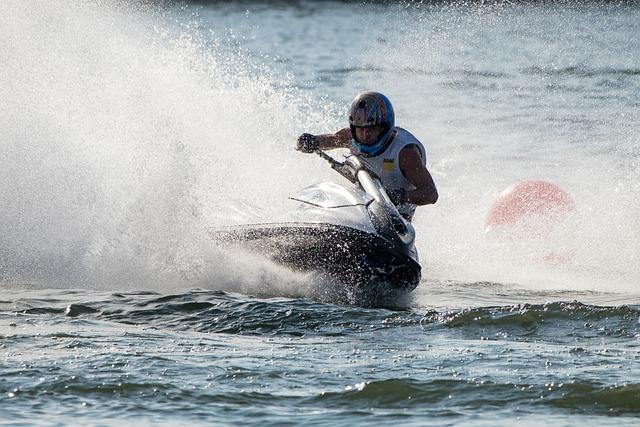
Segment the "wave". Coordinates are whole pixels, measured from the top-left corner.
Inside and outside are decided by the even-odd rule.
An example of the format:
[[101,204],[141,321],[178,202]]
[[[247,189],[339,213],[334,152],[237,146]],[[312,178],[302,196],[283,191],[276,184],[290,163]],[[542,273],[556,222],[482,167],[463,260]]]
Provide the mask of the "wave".
[[598,383],[586,381],[572,381],[566,384],[497,383],[473,380],[438,380],[422,381],[411,379],[388,379],[379,381],[365,382],[348,387],[342,392],[325,393],[310,400],[312,402],[321,402],[332,406],[364,409],[372,407],[383,408],[417,408],[435,404],[441,412],[443,403],[452,408],[469,410],[485,409],[489,406],[501,407],[506,404],[522,404],[546,407],[562,408],[586,414],[603,414],[616,415],[640,413],[640,402],[637,398],[640,388],[640,384],[627,384],[619,386],[604,386]]
[[567,385],[560,396],[556,396],[551,399],[551,404],[561,408],[579,411],[585,413],[616,415],[629,414],[640,414],[640,401],[637,396],[640,396],[640,384],[631,383],[631,384],[608,386],[587,382],[575,382]]
[[[215,405],[230,408],[246,405],[272,405],[310,409],[315,408],[330,408],[334,411],[364,411],[392,409],[409,409],[418,414],[440,414],[447,410],[453,415],[470,410],[485,410],[489,407],[503,408],[507,405],[523,405],[532,410],[562,410],[587,415],[636,415],[640,413],[640,402],[637,398],[640,388],[640,384],[627,384],[619,386],[604,386],[595,382],[581,381],[555,384],[499,383],[483,381],[434,379],[430,380],[401,379],[397,378],[359,383],[346,387],[340,391],[313,391],[305,393],[288,392],[275,394],[266,390],[262,392],[247,390],[221,390],[217,388],[192,390],[161,381],[123,381],[118,378],[100,383],[78,374],[78,377],[48,381],[44,384],[23,387],[19,392],[21,397],[38,398],[53,394],[72,396],[77,399],[93,401],[97,404],[108,395],[113,405],[132,404],[125,399],[135,398],[170,404],[175,399],[194,405]],[[158,410],[171,412],[171,405],[167,408]]]
[[534,66],[520,70],[524,74],[532,75],[555,76],[592,77],[618,75],[625,76],[640,76],[640,68],[617,68],[609,67],[595,68],[583,66],[570,66],[553,68],[549,67]]
[[164,295],[151,292],[121,293],[100,297],[93,301],[71,301],[67,298],[36,298],[0,303],[0,313],[20,313],[33,316],[49,316],[91,319],[179,331],[186,330],[203,333],[220,333],[246,335],[287,336],[317,335],[322,336],[348,336],[362,332],[394,328],[420,328],[425,332],[445,328],[474,338],[519,340],[538,339],[553,342],[572,342],[575,338],[592,339],[605,337],[624,339],[635,338],[639,333],[637,320],[640,316],[640,307],[630,305],[608,306],[590,305],[576,301],[477,307],[452,310],[405,310],[397,311],[334,305],[303,299],[249,297],[221,291],[196,290],[188,293]]

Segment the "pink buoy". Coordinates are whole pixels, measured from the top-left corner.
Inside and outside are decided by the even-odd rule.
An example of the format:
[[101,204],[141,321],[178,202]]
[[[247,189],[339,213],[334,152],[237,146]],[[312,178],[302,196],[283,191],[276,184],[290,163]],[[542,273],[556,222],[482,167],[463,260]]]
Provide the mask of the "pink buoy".
[[485,232],[511,238],[528,238],[545,236],[554,228],[556,224],[565,219],[569,214],[575,210],[575,203],[566,191],[554,184],[545,181],[533,180],[526,180],[515,184],[504,190],[493,203],[485,219]]

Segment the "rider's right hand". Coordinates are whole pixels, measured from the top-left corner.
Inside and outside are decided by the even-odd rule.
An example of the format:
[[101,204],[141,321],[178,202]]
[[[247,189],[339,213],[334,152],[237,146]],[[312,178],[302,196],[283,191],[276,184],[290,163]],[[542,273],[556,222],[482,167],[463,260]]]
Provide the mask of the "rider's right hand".
[[320,143],[316,136],[308,133],[304,133],[298,137],[297,143],[296,150],[300,151],[304,153],[312,153],[319,149]]

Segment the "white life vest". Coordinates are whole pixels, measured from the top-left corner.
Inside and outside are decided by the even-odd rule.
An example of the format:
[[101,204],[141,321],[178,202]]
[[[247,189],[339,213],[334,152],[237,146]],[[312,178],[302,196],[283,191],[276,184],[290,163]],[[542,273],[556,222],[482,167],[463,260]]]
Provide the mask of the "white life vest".
[[[371,157],[362,156],[357,145],[353,140],[350,147],[351,153],[360,157],[361,161],[381,179],[383,185],[387,191],[402,189],[409,191],[414,190],[416,187],[406,179],[399,166],[399,155],[402,149],[408,146],[416,146],[420,153],[422,162],[426,167],[426,150],[420,141],[413,135],[405,129],[398,127],[393,127],[396,132],[394,139],[385,150],[377,156]],[[406,217],[411,218],[417,206],[408,202],[398,206],[399,213]]]

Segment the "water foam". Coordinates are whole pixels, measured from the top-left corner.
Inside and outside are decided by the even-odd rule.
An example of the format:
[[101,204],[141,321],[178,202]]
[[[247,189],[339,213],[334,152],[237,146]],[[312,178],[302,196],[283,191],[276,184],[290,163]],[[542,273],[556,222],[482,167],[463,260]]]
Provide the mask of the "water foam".
[[[217,279],[226,277],[228,258],[211,247],[207,227],[234,222],[234,213],[227,207],[234,202],[270,205],[293,190],[291,176],[300,176],[303,183],[313,168],[290,155],[293,141],[300,128],[326,122],[325,111],[313,114],[296,106],[308,104],[303,95],[286,86],[286,76],[274,77],[256,60],[226,47],[223,41],[199,31],[192,22],[174,18],[171,12],[121,4],[102,6],[90,2],[28,5],[13,1],[4,5],[0,25],[0,57],[6,60],[0,74],[0,136],[2,155],[0,190],[2,201],[0,257],[4,283],[39,283],[46,287],[158,288],[176,286],[216,286]],[[245,275],[249,282],[264,282],[265,274]]]

